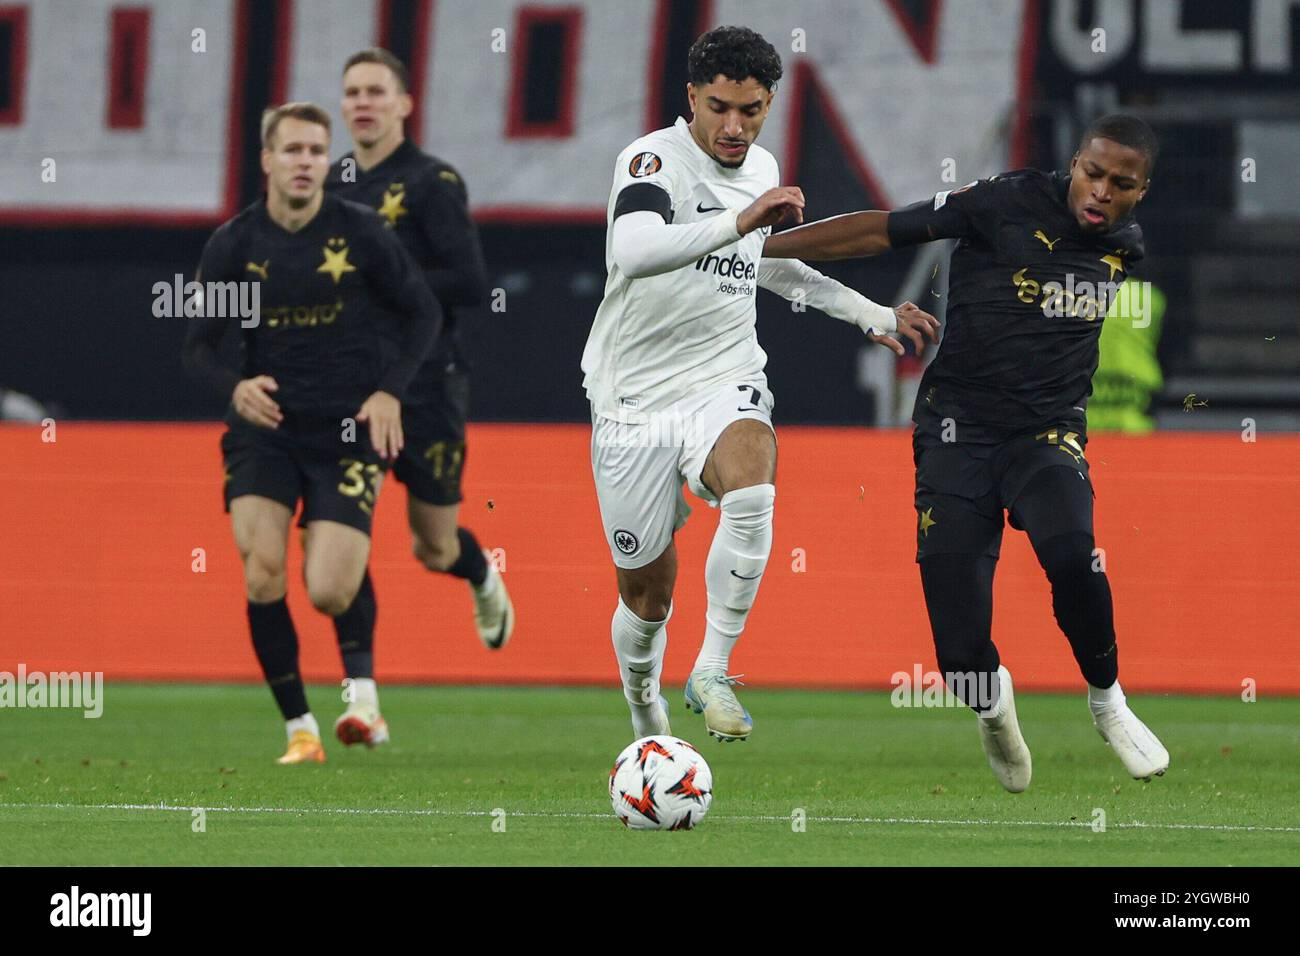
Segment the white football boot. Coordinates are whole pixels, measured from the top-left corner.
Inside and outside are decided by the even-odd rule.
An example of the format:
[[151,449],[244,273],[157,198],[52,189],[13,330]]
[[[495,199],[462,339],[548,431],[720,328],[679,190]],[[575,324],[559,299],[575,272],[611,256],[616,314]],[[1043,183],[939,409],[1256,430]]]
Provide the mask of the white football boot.
[[475,624],[481,641],[488,649],[497,650],[505,646],[513,631],[515,623],[515,612],[502,576],[493,565],[487,551],[484,556],[488,558],[488,572],[482,588],[470,585],[474,603]]
[[732,689],[733,685],[741,683],[737,676],[728,676],[721,670],[692,671],[685,686],[685,702],[688,709],[704,715],[707,730],[709,734],[724,742],[747,739],[752,731],[753,723],[748,711],[741,705]]
[[1150,781],[1153,776],[1161,776],[1167,771],[1170,761],[1169,753],[1154,734],[1132,711],[1122,697],[1113,705],[1093,710],[1094,724],[1102,737],[1120,759],[1129,774],[1136,779]]
[[337,738],[348,747],[361,742],[369,748],[390,742],[388,725],[375,706],[353,703],[347,709],[336,721],[334,727]]
[[998,672],[1000,680],[1000,695],[996,717],[977,716],[982,743],[991,769],[1001,785],[1009,792],[1020,793],[1029,788],[1032,772],[1032,758],[1018,725],[1011,675],[1005,666],[1000,666]]

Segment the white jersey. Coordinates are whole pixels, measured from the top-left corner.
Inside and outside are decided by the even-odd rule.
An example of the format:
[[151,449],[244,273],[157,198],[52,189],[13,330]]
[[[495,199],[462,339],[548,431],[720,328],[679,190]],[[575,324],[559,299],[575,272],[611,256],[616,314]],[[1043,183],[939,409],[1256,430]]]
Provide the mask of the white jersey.
[[766,357],[756,336],[756,291],[763,246],[770,229],[758,229],[684,267],[663,274],[633,279],[623,274],[612,258],[614,210],[618,194],[629,185],[651,182],[669,193],[672,224],[694,223],[717,215],[724,209],[744,210],[761,194],[779,184],[779,165],[770,152],[752,143],[742,167],[724,168],[696,144],[685,120],[679,117],[675,125],[638,138],[619,155],[607,209],[606,288],[583,353],[584,388],[596,414],[635,423],[695,392],[729,382],[753,381],[765,384]]

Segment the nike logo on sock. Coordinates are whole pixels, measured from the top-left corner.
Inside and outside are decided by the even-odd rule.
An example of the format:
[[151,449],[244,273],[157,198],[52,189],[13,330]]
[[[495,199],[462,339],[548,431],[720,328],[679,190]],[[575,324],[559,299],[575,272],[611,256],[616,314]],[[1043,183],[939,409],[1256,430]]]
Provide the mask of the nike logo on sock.
[[758,574],[751,576],[746,576],[738,574],[735,570],[730,570],[731,575],[743,580],[753,580],[761,577],[762,573],[761,570]]

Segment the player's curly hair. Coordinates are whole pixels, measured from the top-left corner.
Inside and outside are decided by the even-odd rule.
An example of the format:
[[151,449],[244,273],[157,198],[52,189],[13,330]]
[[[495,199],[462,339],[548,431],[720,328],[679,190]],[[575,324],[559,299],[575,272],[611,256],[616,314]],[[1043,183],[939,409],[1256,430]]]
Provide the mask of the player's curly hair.
[[758,33],[748,28],[736,26],[719,26],[701,35],[692,45],[688,54],[688,80],[696,86],[708,84],[719,74],[741,83],[751,76],[769,91],[774,90],[783,73],[781,59],[775,48]]
[[1155,133],[1147,123],[1134,115],[1114,113],[1101,116],[1090,123],[1080,140],[1080,148],[1086,147],[1093,138],[1103,138],[1131,148],[1143,155],[1147,162],[1147,174],[1149,178],[1159,153],[1159,144]]

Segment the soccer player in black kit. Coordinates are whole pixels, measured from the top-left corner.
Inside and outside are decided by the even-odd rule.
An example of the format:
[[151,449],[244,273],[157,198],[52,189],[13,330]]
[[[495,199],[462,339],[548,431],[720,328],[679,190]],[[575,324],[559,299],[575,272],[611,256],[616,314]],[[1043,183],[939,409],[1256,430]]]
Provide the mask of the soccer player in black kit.
[[[413,108],[405,65],[387,50],[372,48],[353,54],[344,65],[342,111],[355,148],[332,166],[326,187],[332,194],[375,208],[421,269],[428,286],[443,305],[445,319],[442,333],[416,376],[402,411],[407,444],[394,463],[393,476],[407,488],[407,512],[415,556],[428,570],[467,580],[473,598],[476,628],[483,645],[494,650],[504,646],[514,629],[515,615],[502,575],[487,560],[473,533],[458,522],[470,385],[457,333],[455,308],[479,304],[487,292],[486,270],[475,225],[469,215],[465,184],[455,169],[418,149],[404,134],[404,121]],[[360,596],[373,625],[376,602],[367,573]]]
[[[304,578],[312,605],[352,632],[343,655],[347,672],[370,668],[369,634],[348,617],[365,574],[373,506],[385,471],[404,446],[400,400],[440,330],[442,310],[410,258],[373,209],[325,195],[323,185],[329,165],[329,116],[314,104],[292,103],[265,112],[262,127],[262,167],[267,176],[267,195],[216,230],[204,249],[197,279],[203,283],[260,282],[260,312],[249,326],[219,315],[194,319],[184,346],[184,362],[193,375],[231,401],[221,445],[225,471],[224,497],[244,569],[250,630],[259,663],[286,722],[289,747],[279,763],[324,762],[319,728],[308,708],[298,662],[298,640],[285,600],[287,543],[294,511],[303,502],[299,524],[304,528]],[[241,332],[242,368],[238,371],[222,363],[217,347],[231,328]],[[381,317],[401,323],[403,347],[398,355],[382,347]],[[371,730],[382,739],[388,731],[381,718]]]
[[1094,724],[1133,777],[1146,780],[1168,769],[1169,752],[1129,708],[1120,687],[1110,587],[1094,546],[1092,489],[1086,457],[1086,406],[1098,360],[1098,337],[1113,294],[1144,253],[1142,234],[1132,212],[1147,190],[1158,147],[1153,131],[1139,119],[1119,114],[1099,118],[1085,131],[1067,174],[1018,169],[897,210],[859,212],[803,226],[768,239],[763,256],[833,259],[869,255],[946,237],[959,240],[951,256],[947,327],[936,356],[924,373],[913,416],[919,566],[940,669],[956,695],[976,711],[986,754],[996,777],[1007,790],[1021,793],[1031,782],[1031,756],[1018,727],[1011,679],[991,638],[993,578],[1006,512],[1012,527],[1026,532],[1052,587],[1054,613],[1087,683]]

